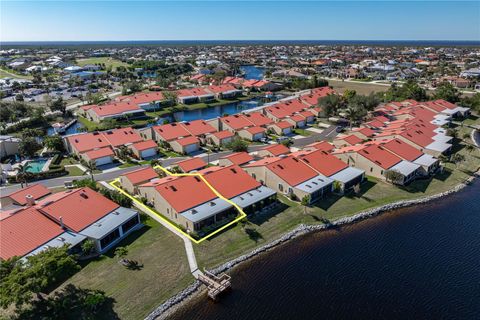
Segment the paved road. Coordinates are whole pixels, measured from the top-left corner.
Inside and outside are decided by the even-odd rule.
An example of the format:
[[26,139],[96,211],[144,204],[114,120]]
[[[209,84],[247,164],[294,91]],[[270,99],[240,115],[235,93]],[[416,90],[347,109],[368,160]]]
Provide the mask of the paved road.
[[[332,125],[321,133],[316,134],[303,138],[295,139],[292,146],[299,148],[312,143],[334,137],[337,135],[336,126]],[[142,165],[133,167],[125,168],[114,171],[96,174],[94,176],[97,181],[105,180],[107,181],[115,179],[121,174],[135,170],[149,165]],[[70,181],[76,177],[63,176],[58,178],[43,180],[34,183],[39,183],[49,188],[63,186],[65,181]],[[222,157],[232,153],[230,150],[217,153],[213,153],[209,155],[202,155],[201,158],[207,162],[215,161]],[[20,184],[0,188],[0,194],[3,196],[21,188]],[[186,157],[177,157],[175,158],[170,158],[166,159],[161,162],[162,166],[169,166],[175,162],[188,158]],[[264,147],[266,145],[253,145],[248,148],[248,152],[254,152]],[[87,177],[86,175],[81,177]]]
[[[120,175],[124,173],[132,171],[138,169],[142,167],[146,167],[149,165],[141,165],[143,166],[138,166],[119,169],[119,170],[102,173],[94,174],[94,176],[97,181],[104,180],[108,181],[116,178]],[[43,180],[31,183],[39,183],[49,188],[63,186],[65,181],[70,181],[74,179],[88,178],[89,176],[85,175],[85,176],[76,177],[68,176],[64,176],[56,178]],[[0,193],[2,196],[10,193],[16,190],[20,189],[21,185],[19,184],[9,186],[0,188]]]

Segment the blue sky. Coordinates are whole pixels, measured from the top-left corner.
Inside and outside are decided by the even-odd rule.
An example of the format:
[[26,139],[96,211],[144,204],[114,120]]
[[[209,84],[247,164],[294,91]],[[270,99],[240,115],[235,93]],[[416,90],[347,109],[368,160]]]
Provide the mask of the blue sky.
[[286,39],[291,40],[480,40],[480,1],[346,1],[196,1],[42,1],[10,1],[0,0],[0,41],[56,41],[107,40],[276,40]]

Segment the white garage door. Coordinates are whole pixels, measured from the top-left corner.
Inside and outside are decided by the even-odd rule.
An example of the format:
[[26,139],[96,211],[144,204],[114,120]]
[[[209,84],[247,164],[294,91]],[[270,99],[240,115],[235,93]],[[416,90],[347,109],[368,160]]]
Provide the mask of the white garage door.
[[97,158],[95,162],[96,166],[99,166],[107,164],[112,163],[112,160],[110,156],[106,157],[103,157],[98,159]]
[[197,145],[195,144],[190,144],[192,145],[187,145],[185,148],[185,152],[188,153],[189,153],[193,152],[197,150]]
[[141,156],[142,158],[146,158],[151,157],[156,155],[156,148],[150,148],[152,149],[148,149],[141,152]]

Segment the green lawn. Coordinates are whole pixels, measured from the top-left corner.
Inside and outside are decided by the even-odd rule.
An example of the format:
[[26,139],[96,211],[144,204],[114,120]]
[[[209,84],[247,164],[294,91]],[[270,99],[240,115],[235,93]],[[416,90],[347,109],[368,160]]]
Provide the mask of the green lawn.
[[302,129],[298,128],[294,130],[294,133],[298,135],[307,136],[311,135],[312,133],[312,132],[305,129]]
[[[445,191],[464,181],[480,166],[480,150],[477,149],[469,153],[463,147],[471,141],[467,140],[456,145],[455,150],[465,155],[466,161],[457,166],[447,162],[445,172],[427,180],[418,180],[407,187],[397,187],[374,178],[369,178],[362,186],[362,192],[359,196],[347,195],[342,197],[333,195],[308,208],[305,215],[304,207],[280,195],[281,206],[276,212],[250,218],[246,225],[240,223],[194,247],[200,268],[211,268],[248,252],[256,247],[263,245],[278,238],[283,234],[303,223],[308,224],[319,224],[357,213],[364,210],[396,201],[421,197]],[[127,258],[137,260],[144,265],[143,269],[136,271],[130,271],[119,265],[112,254],[108,254],[88,264],[68,281],[82,287],[103,290],[116,301],[113,308],[121,319],[136,319],[144,317],[157,306],[192,282],[182,240],[148,217],[146,223],[147,227],[126,239],[122,245],[127,246],[129,251]],[[459,136],[471,129],[459,128]],[[255,230],[247,234],[246,229]]]
[[[377,179],[369,177],[367,182],[362,185],[362,193],[359,197],[350,195],[341,197],[333,195],[308,208],[308,214],[304,214],[304,207],[281,196],[285,208],[281,212],[251,219],[247,227],[256,229],[255,236],[248,235],[241,224],[237,225],[226,231],[194,247],[197,254],[197,258],[200,267],[211,268],[276,239],[285,233],[302,223],[309,224],[318,224],[326,220],[330,221],[354,214],[367,209],[376,207],[396,201],[417,198],[443,192],[464,181],[475,171],[480,168],[480,150],[477,149],[469,153],[464,148],[465,143],[470,143],[468,140],[457,145],[455,150],[465,155],[466,161],[456,166],[451,163],[447,163],[445,172],[427,180],[418,180],[406,187],[398,187]],[[460,132],[469,129],[461,128]]]
[[78,120],[87,130],[88,131],[92,131],[99,127],[100,125],[100,124],[87,119],[81,116],[78,116]]
[[121,168],[126,168],[135,166],[138,164],[132,163],[127,162],[122,164],[118,167]]
[[33,79],[33,77],[32,76],[19,74],[15,72],[10,70],[0,69],[0,78],[4,78],[23,79]]
[[94,58],[81,59],[77,60],[77,65],[82,66],[90,64],[103,64],[107,67],[111,66],[113,70],[114,69],[118,68],[120,66],[125,66],[125,67],[129,66],[128,64],[123,62],[119,60],[108,57],[92,57]]
[[69,174],[67,175],[72,176],[80,176],[84,175],[83,171],[79,168],[75,166],[71,167],[65,167],[65,169]]
[[80,271],[66,282],[80,287],[103,290],[109,296],[115,300],[113,309],[120,319],[138,319],[143,318],[151,312],[155,307],[193,282],[185,252],[183,241],[172,233],[156,222],[149,218],[144,222],[147,226],[136,232],[119,244],[128,248],[127,258],[139,261],[144,267],[139,270],[129,270],[119,264],[113,253],[109,253],[89,263]]

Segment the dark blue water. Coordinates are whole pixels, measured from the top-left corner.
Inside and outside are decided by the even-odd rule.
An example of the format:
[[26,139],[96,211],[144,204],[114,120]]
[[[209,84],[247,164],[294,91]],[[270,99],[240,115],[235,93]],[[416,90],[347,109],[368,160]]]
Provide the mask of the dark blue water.
[[252,79],[259,80],[263,79],[264,73],[264,68],[259,67],[251,65],[246,65],[244,66],[240,66],[240,68],[244,74],[244,78],[247,79]]
[[171,318],[176,319],[257,319],[463,319],[480,319],[480,180],[461,192],[436,202],[400,210],[338,229],[307,235],[260,256],[247,265],[242,265],[233,272],[233,291],[217,304],[207,301],[205,296],[184,307]]
[[[85,127],[78,121],[77,121],[68,128],[67,129],[62,135],[68,135],[80,132],[78,129]],[[47,130],[47,135],[54,135],[55,133],[54,129],[51,127],[50,126]]]
[[227,114],[229,115],[236,114],[243,111],[257,107],[262,104],[259,99],[254,99],[247,101],[236,102],[229,104],[225,105],[216,107],[210,107],[202,109],[177,112],[173,115],[176,121],[191,121],[201,119],[212,119]]

